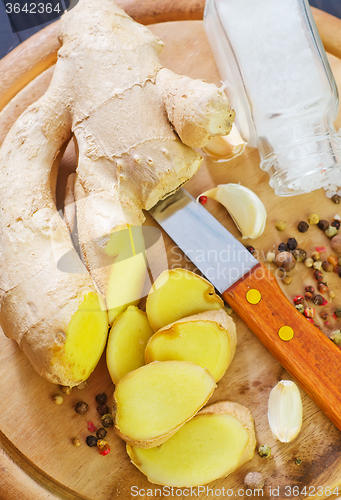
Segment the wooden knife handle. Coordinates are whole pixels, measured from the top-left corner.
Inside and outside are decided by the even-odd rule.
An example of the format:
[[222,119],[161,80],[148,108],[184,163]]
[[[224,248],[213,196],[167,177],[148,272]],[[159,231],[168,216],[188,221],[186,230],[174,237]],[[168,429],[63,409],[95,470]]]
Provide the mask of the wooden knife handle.
[[[264,345],[282,365],[297,381],[306,392],[337,427],[341,431],[341,350],[312,323],[293,306],[284,295],[275,278],[265,266],[259,264],[253,270],[223,293],[224,300],[232,307]],[[282,340],[279,334],[281,327],[291,327],[293,331],[293,336],[291,340]],[[290,329],[286,328],[281,331],[281,335],[290,333]],[[252,304],[248,300],[252,302],[260,302]]]

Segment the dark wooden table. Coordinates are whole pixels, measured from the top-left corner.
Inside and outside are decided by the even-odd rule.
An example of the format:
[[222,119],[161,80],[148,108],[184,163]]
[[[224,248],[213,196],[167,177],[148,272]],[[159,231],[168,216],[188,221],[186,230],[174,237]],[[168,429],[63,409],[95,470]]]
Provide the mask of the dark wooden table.
[[[50,23],[46,22],[38,26],[22,30],[14,34],[7,14],[5,5],[8,0],[0,0],[0,59],[6,55],[10,51],[22,42],[41,29]],[[310,4],[335,16],[341,18],[341,0],[310,0]],[[45,4],[48,0],[44,0]]]

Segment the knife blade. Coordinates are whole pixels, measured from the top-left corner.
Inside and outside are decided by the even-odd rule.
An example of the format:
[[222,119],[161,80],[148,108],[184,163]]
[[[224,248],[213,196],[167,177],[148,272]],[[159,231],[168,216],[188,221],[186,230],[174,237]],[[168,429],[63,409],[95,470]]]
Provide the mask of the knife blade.
[[245,322],[250,329],[281,364],[297,381],[300,385],[337,427],[341,431],[341,386],[339,382],[341,369],[341,350],[314,325],[305,318],[287,299],[278,284],[276,279],[266,267],[255,259],[236,238],[231,235],[211,214],[188,193],[184,189],[180,189],[153,207],[149,212],[152,216],[179,247],[221,294],[223,298]]

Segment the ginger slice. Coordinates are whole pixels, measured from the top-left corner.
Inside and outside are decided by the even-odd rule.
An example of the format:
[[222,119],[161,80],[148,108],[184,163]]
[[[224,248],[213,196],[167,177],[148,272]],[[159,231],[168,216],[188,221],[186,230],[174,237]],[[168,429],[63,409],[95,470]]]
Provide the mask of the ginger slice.
[[156,280],[147,298],[146,309],[147,315],[152,328],[156,331],[163,327],[180,319],[200,313],[209,310],[217,310],[223,308],[223,302],[215,292],[213,286],[205,279],[196,274],[181,268],[165,271]]
[[145,356],[146,364],[155,361],[178,360],[190,361],[208,369],[217,382],[222,378],[226,370],[232,361],[236,348],[237,340],[235,323],[227,314],[223,309],[216,311],[208,311],[203,313],[179,320],[161,329],[150,338],[146,347]]
[[215,389],[215,382],[208,370],[202,368],[191,362],[179,361],[164,361],[151,363],[129,373],[118,382],[114,395],[114,402],[116,411],[115,420],[115,428],[119,436],[131,445],[146,448],[157,446],[171,437],[186,421],[190,420],[207,401]]
[[141,449],[127,445],[127,452],[133,463],[152,483],[178,487],[187,487],[204,485],[221,477],[225,477],[230,474],[253,457],[256,443],[254,424],[252,415],[247,408],[236,403],[226,402],[221,402],[210,405],[202,410],[190,421],[168,440],[160,446],[149,449]]
[[120,379],[128,373],[139,368],[145,364],[144,359],[144,353],[147,342],[154,332],[150,326],[147,318],[146,313],[133,306],[129,306],[115,321],[110,331],[106,356],[108,369],[113,382],[117,384]]

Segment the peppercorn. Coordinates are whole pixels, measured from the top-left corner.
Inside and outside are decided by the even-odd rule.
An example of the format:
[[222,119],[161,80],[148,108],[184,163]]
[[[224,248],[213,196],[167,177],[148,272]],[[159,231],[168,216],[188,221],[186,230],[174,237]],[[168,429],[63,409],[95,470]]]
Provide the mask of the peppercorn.
[[332,249],[335,253],[340,254],[341,252],[341,235],[337,235],[333,237],[331,241],[331,245]]
[[311,258],[315,261],[321,260],[320,259],[320,253],[318,251],[314,251],[311,255]]
[[286,229],[287,225],[288,224],[284,221],[277,221],[275,224],[276,229],[279,231],[284,231]]
[[314,294],[315,290],[316,289],[312,286],[306,286],[305,289],[305,291],[310,293],[313,294]]
[[259,490],[263,489],[264,485],[264,480],[262,474],[258,472],[250,472],[245,476],[244,481],[244,486],[249,489],[254,490]]
[[72,387],[66,386],[61,386],[61,388],[62,392],[66,394],[66,395],[70,395],[72,391]]
[[324,270],[324,271],[328,272],[332,272],[334,268],[334,266],[330,263],[328,261],[324,261],[322,265],[322,267]]
[[341,308],[339,307],[335,309],[334,312],[335,316],[338,318],[340,318],[341,316]]
[[282,280],[282,282],[286,285],[290,285],[292,281],[292,277],[288,276],[285,276]]
[[334,267],[334,273],[339,274],[337,275],[341,276],[341,266],[338,265]]
[[61,405],[62,404],[64,400],[63,396],[59,395],[61,394],[56,394],[56,396],[55,394],[53,398],[54,402],[58,405]]
[[84,402],[78,402],[75,407],[75,411],[79,414],[84,415],[88,410],[88,404]]
[[247,248],[246,249],[253,255],[255,252],[256,251],[254,247],[250,245],[249,245],[245,247]]
[[100,404],[106,404],[107,400],[107,396],[106,393],[100,393],[102,394],[97,394],[95,398],[97,403]]
[[284,252],[284,251],[279,253],[276,257],[275,261],[274,261],[277,267],[285,271],[290,271],[294,268],[296,264],[295,260],[290,252]]
[[330,227],[325,231],[326,236],[330,238],[331,240],[336,234],[337,236],[337,232],[338,232],[336,228],[332,226],[328,226]]
[[302,233],[303,233],[307,232],[309,228],[309,224],[307,222],[303,221],[301,221],[298,225],[298,231]]
[[89,447],[93,447],[97,446],[97,442],[98,440],[95,436],[91,435],[86,437],[86,443]]
[[302,295],[298,295],[293,298],[293,301],[295,305],[302,304],[304,303],[304,297]]
[[96,432],[97,429],[93,423],[94,422],[88,422],[87,427],[87,429],[91,432]]
[[336,194],[332,196],[331,201],[336,204],[339,204],[341,200],[341,197],[337,194]]
[[302,249],[295,249],[292,253],[296,261],[301,262],[305,260],[307,255],[306,251],[305,251]]
[[314,296],[312,302],[316,305],[322,305],[324,301],[324,297],[323,296],[318,294],[319,295]]
[[78,386],[77,384],[77,388],[81,390],[87,387],[88,383],[87,381],[85,381],[81,382]]
[[302,461],[303,460],[299,457],[298,456],[295,460],[295,464],[297,465],[301,465]]
[[104,448],[99,450],[99,454],[104,456],[109,454],[110,452],[110,447],[107,443]]
[[336,345],[341,346],[341,331],[339,330],[335,330],[337,331],[332,332],[329,338],[333,341]]
[[97,412],[102,416],[108,413],[109,413],[109,409],[107,405],[103,404],[102,405],[98,405],[97,408]]
[[207,202],[207,196],[203,195],[199,197],[199,202],[202,204],[206,204]]
[[323,310],[320,314],[320,316],[324,321],[327,320],[328,316],[329,316],[328,312],[324,311]]
[[77,438],[73,438],[72,442],[75,447],[79,447],[81,443],[79,439]]
[[316,225],[320,222],[320,218],[319,215],[315,214],[311,214],[308,218],[308,221],[310,225]]
[[323,275],[321,271],[316,269],[315,269],[313,274],[314,278],[317,282],[322,282],[323,280]]
[[103,427],[102,427],[97,430],[96,435],[99,439],[103,439],[105,438],[107,434],[107,430]]
[[312,299],[313,297],[313,293],[307,292],[305,294],[305,300],[308,301]]
[[322,294],[327,292],[328,291],[328,287],[326,283],[320,282],[318,285],[318,289]]
[[261,445],[258,450],[259,455],[263,458],[267,458],[271,456],[271,448],[267,445]]
[[102,424],[104,428],[112,427],[113,425],[113,417],[110,413],[106,413],[108,414],[103,415],[101,419]]
[[269,251],[268,253],[267,251],[266,257],[266,261],[270,263],[272,263],[274,260],[276,255],[275,254],[273,251]]
[[336,295],[334,291],[329,291],[329,297],[331,300],[335,298]]
[[279,252],[286,252],[287,250],[287,244],[283,242],[279,244],[278,249]]
[[329,226],[329,222],[326,220],[319,220],[321,221],[317,224],[318,228],[322,230],[322,231],[326,231],[327,230]]
[[318,261],[315,261],[313,265],[314,269],[321,270],[322,268],[322,261],[320,260],[316,260]]
[[339,220],[334,219],[331,224],[331,226],[336,228],[338,230],[340,229],[341,223]]
[[296,306],[295,304],[295,308],[302,314],[304,313],[305,308],[303,304],[297,304]]
[[313,308],[306,308],[304,312],[304,315],[308,318],[314,318],[315,316],[315,309]]
[[98,439],[97,441],[97,445],[99,449],[104,449],[108,443],[106,443],[108,442],[102,439]]
[[304,262],[305,266],[309,268],[313,266],[314,262],[312,258],[306,258]]
[[287,244],[287,249],[291,251],[295,250],[296,249],[298,244],[296,239],[294,238],[289,238]]

